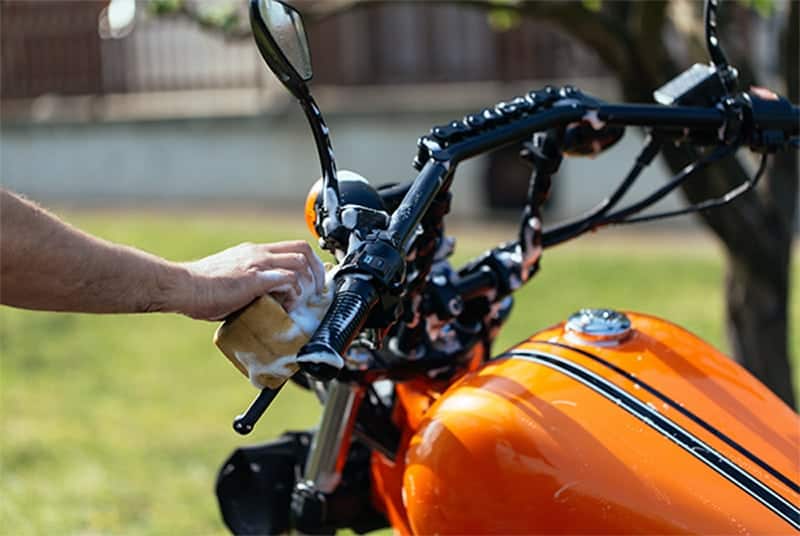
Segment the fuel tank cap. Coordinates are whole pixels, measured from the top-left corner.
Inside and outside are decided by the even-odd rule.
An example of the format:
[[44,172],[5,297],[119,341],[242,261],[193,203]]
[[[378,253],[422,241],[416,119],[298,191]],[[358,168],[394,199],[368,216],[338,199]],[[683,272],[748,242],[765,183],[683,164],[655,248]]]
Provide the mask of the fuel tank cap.
[[599,342],[615,342],[626,338],[631,332],[631,322],[625,314],[611,309],[582,309],[569,317],[565,327],[567,334],[586,342],[594,343]]

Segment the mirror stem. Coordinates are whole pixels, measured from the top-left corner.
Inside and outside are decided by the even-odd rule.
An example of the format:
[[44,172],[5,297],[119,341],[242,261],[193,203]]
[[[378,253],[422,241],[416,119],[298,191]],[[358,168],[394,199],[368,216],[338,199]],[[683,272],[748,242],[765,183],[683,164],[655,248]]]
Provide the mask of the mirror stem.
[[717,33],[718,27],[717,14],[720,0],[707,0],[705,7],[705,29],[706,45],[713,64],[721,70],[728,68],[728,62],[724,52],[721,47]]
[[[321,168],[323,183],[323,204],[326,219],[332,219],[332,224],[338,227],[338,211],[340,203],[339,190],[334,155],[328,128],[317,105],[310,92],[306,91],[302,98],[298,99],[305,113],[314,136],[318,152]],[[323,226],[327,235],[328,228],[323,220]]]

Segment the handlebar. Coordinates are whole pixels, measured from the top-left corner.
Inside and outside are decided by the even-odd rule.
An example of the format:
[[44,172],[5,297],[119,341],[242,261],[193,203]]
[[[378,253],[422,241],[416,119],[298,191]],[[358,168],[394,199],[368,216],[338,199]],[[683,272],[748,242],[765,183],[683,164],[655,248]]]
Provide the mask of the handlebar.
[[785,99],[768,91],[757,88],[734,97],[723,97],[713,106],[668,106],[657,104],[630,104],[610,105],[585,94],[573,87],[567,86],[559,89],[549,86],[544,88],[465,116],[462,120],[432,128],[429,134],[420,139],[414,165],[419,169],[431,159],[452,164],[506,144],[523,140],[534,133],[553,128],[560,128],[591,117],[601,124],[619,127],[636,126],[650,127],[666,138],[685,140],[697,145],[712,145],[731,141],[720,137],[724,130],[733,130],[740,135],[740,140],[755,150],[773,151],[793,137],[800,135],[800,109]]
[[[408,189],[399,205],[393,213],[388,228],[384,231],[373,232],[345,258],[336,276],[337,286],[333,301],[320,326],[307,344],[300,349],[297,359],[303,371],[321,379],[333,378],[343,366],[342,356],[356,335],[364,326],[371,312],[379,302],[380,290],[387,294],[400,290],[399,286],[405,274],[405,259],[420,221],[444,184],[450,166],[435,162],[429,162]],[[394,321],[393,317],[383,321],[388,324]]]
[[[623,126],[650,126],[669,138],[693,138],[707,142],[723,143],[720,132],[726,128],[736,130],[736,143],[744,142],[755,148],[773,150],[798,134],[799,109],[784,99],[756,93],[743,93],[736,99],[728,98],[715,107],[647,105],[608,105],[571,87],[557,89],[548,87],[466,116],[464,120],[433,128],[430,134],[420,139],[420,151],[414,164],[422,170],[409,187],[402,186],[403,198],[392,214],[387,231],[373,233],[348,256],[349,265],[337,287],[333,303],[314,336],[298,353],[298,360],[303,370],[320,379],[332,378],[343,364],[342,356],[355,336],[365,325],[372,309],[381,301],[382,290],[391,286],[409,249],[419,223],[436,194],[448,183],[454,164],[471,156],[529,136],[535,132],[582,122],[599,123],[616,142]],[[492,280],[487,274],[482,274],[472,282],[480,288]],[[373,262],[392,264],[392,268],[376,267]],[[369,250],[379,243],[381,250],[372,255]],[[386,259],[387,253],[394,257],[393,263]]]
[[[547,87],[467,116],[462,120],[434,128],[418,142],[419,151],[413,165],[421,172],[411,183],[383,192],[384,203],[390,206],[391,218],[385,230],[360,229],[363,241],[353,244],[336,277],[336,290],[332,304],[310,341],[299,350],[297,360],[301,370],[318,379],[325,380],[335,377],[344,365],[343,356],[358,333],[366,327],[386,327],[395,321],[397,297],[402,294],[406,258],[417,234],[420,222],[436,196],[448,188],[455,167],[460,161],[507,144],[524,140],[537,132],[580,124],[596,127],[597,136],[587,131],[573,137],[573,145],[598,142],[601,150],[613,144],[621,135],[621,126],[650,126],[663,139],[685,140],[698,145],[728,145],[733,150],[741,144],[758,151],[771,152],[793,144],[800,134],[800,108],[770,92],[756,90],[721,99],[717,106],[610,105],[586,95],[571,87],[560,88]],[[495,261],[492,270],[461,273],[461,282],[445,294],[456,294],[461,303],[487,290],[487,286],[503,287],[508,268]],[[247,434],[278,392],[265,389],[244,415],[238,416],[233,428]],[[443,303],[434,305],[444,316],[455,313],[448,300],[437,300]]]

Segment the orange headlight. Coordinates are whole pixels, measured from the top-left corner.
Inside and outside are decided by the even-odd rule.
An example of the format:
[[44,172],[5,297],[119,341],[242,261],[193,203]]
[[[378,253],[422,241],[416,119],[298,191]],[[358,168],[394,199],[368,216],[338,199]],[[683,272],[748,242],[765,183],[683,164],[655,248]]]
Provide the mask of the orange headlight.
[[322,178],[321,178],[313,184],[307,196],[305,203],[305,211],[304,213],[307,226],[311,233],[315,238],[319,239],[320,237],[316,229],[316,204],[322,189]]

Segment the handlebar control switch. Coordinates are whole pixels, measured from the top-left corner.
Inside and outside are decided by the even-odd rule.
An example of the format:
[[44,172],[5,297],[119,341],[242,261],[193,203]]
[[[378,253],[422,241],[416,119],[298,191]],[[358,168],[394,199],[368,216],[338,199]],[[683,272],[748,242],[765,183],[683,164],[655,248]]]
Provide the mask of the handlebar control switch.
[[370,276],[381,286],[390,290],[398,290],[405,275],[405,260],[396,247],[380,233],[376,236],[375,234],[370,235],[361,247],[350,253],[343,261],[339,270],[339,274],[355,273]]

